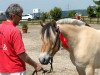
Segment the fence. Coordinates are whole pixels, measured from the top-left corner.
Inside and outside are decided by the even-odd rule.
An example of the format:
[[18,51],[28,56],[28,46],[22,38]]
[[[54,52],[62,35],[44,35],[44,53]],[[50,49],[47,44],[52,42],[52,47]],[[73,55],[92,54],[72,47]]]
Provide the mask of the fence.
[[87,23],[94,24],[100,24],[100,18],[90,18],[86,16],[84,16],[83,18],[82,16],[82,20]]
[[[100,18],[89,18],[84,16],[83,18],[82,16],[82,21],[83,21],[89,24],[100,24]],[[29,23],[27,24],[35,25],[39,25],[41,20],[32,20],[30,21],[20,21],[20,23],[25,22]],[[50,21],[50,19],[47,19],[46,22]],[[0,23],[2,22],[1,20]]]

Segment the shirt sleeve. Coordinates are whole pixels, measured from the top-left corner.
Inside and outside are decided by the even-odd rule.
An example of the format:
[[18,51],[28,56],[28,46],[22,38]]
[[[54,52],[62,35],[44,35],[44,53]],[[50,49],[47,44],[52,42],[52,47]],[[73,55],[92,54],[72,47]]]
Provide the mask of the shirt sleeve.
[[15,31],[14,29],[13,38],[13,44],[16,54],[20,54],[26,51],[25,50],[24,44],[22,39],[22,35],[20,31],[21,30],[16,29]]

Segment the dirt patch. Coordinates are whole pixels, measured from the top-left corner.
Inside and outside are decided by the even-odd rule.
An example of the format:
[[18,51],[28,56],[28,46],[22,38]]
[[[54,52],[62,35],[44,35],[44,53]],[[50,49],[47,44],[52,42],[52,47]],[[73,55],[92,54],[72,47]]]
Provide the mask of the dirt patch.
[[[22,34],[24,43],[25,45],[26,51],[31,58],[38,62],[39,62],[38,59],[40,51],[41,43],[40,32],[41,26],[39,25],[33,25],[35,26],[30,25],[28,31],[28,33],[26,34]],[[54,57],[54,64],[53,62],[54,71],[51,73],[46,73],[45,75],[78,75],[77,71],[76,71],[75,67],[72,63],[69,57],[69,53],[65,50],[63,49],[58,52],[57,53]],[[26,73],[26,75],[32,75],[32,73],[34,70],[34,68],[27,64],[26,63],[27,68]],[[100,29],[100,26],[98,25],[90,25],[95,28]],[[46,69],[49,69],[50,67],[50,65],[42,66]],[[100,75],[100,74],[99,70],[96,70],[95,75]],[[39,75],[44,75],[42,73],[39,73]]]

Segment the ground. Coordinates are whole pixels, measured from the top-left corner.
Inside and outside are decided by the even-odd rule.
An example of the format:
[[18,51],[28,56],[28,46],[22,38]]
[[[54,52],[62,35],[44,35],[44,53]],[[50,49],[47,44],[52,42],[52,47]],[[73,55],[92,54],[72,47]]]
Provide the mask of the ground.
[[[36,61],[39,62],[38,59],[40,51],[41,45],[40,31],[41,27],[40,25],[29,25],[28,28],[29,26],[28,33],[24,34],[26,33],[22,33],[23,40],[25,45],[26,51],[31,58]],[[69,56],[69,54],[66,50],[62,49],[61,50],[60,49],[58,53],[57,51],[57,53],[54,57],[54,61],[53,65],[54,69],[52,73],[47,73],[44,75],[78,75],[77,71],[76,71],[75,67],[71,62]],[[34,70],[35,69],[31,66],[27,64],[26,63],[27,70],[26,71],[26,75],[32,75],[32,73]],[[92,24],[91,26],[97,29],[100,29],[100,26],[98,25],[94,25]],[[98,70],[96,70],[95,73],[95,75],[100,75],[100,71]],[[50,65],[49,65],[42,66],[46,69],[49,69],[50,67]],[[39,72],[38,75],[43,75],[42,72]],[[19,28],[21,29],[20,26]]]

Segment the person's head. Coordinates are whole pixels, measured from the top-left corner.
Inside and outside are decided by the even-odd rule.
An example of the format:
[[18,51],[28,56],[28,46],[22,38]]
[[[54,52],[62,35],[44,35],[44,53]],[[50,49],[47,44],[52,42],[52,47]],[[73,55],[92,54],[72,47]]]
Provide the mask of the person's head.
[[18,4],[14,3],[10,5],[9,5],[8,9],[7,7],[5,14],[6,12],[6,15],[7,19],[12,20],[15,25],[17,25],[21,19],[22,18],[23,8]]

